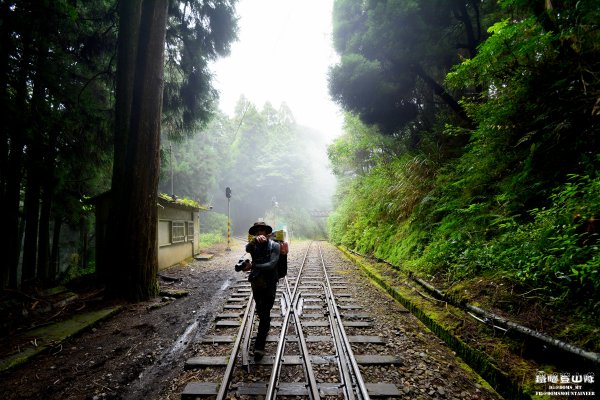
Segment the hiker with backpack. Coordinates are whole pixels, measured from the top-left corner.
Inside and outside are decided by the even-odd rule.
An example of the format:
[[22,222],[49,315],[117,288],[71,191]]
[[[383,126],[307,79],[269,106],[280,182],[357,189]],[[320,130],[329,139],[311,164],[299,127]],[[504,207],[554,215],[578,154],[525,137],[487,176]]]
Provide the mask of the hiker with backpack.
[[281,243],[270,238],[273,228],[264,222],[255,222],[248,232],[253,238],[246,246],[246,252],[251,255],[252,262],[247,262],[243,270],[250,273],[248,279],[251,284],[253,296],[256,304],[256,310],[259,320],[258,330],[254,348],[254,361],[259,361],[263,358],[267,335],[270,328],[270,315],[276,296],[276,287],[279,278],[288,271],[283,272],[282,267],[284,263],[287,270],[287,243]]

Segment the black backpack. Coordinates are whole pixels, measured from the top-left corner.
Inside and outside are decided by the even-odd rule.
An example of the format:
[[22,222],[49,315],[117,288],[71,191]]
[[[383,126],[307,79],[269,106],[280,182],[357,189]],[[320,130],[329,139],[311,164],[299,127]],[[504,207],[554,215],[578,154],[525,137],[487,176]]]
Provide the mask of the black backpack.
[[278,278],[282,278],[286,276],[288,267],[287,260],[287,254],[280,254],[279,257],[277,265],[277,270]]
[[[276,265],[276,269],[278,278],[284,278],[287,274],[287,254],[281,254],[280,252],[278,261]],[[267,253],[263,256],[267,261],[270,256],[272,249],[272,243],[277,242],[281,248],[282,242],[276,241],[272,240],[274,239],[269,239],[267,249]]]

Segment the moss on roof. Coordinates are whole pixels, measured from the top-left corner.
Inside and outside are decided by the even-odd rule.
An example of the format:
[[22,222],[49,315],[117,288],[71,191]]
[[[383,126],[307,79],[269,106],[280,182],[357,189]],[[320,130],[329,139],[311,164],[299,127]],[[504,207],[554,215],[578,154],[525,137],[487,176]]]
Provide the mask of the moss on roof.
[[172,196],[164,193],[159,193],[158,196],[159,201],[162,200],[168,204],[173,205],[183,206],[203,210],[207,210],[210,208],[206,205],[202,205],[196,201],[192,199],[186,198],[184,197],[180,198],[176,196]]

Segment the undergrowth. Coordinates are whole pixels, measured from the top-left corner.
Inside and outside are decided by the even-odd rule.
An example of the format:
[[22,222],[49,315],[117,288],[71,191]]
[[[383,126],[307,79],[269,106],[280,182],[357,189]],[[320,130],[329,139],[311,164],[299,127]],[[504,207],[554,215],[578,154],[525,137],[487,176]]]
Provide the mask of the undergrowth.
[[410,216],[390,212],[387,187],[398,178],[375,169],[371,174],[358,178],[348,187],[345,195],[329,222],[330,240],[365,254],[370,254],[422,275],[441,275],[449,282],[457,282],[479,276],[492,274],[515,282],[527,290],[534,290],[541,299],[552,304],[571,305],[595,316],[600,315],[600,275],[598,270],[600,263],[598,233],[589,231],[592,223],[597,216],[597,208],[600,203],[600,179],[586,175],[572,175],[552,192],[547,207],[530,209],[527,215],[506,215],[495,199],[484,200],[454,208],[459,202],[450,202],[445,198],[425,195],[418,207],[412,207]]

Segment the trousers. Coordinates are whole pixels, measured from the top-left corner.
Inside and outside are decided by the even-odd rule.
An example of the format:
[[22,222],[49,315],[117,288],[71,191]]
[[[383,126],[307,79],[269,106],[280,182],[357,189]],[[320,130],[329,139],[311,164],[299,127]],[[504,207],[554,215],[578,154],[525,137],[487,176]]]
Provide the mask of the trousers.
[[276,298],[277,277],[278,276],[266,273],[255,278],[251,283],[252,292],[256,305],[256,312],[259,318],[259,322],[255,344],[255,349],[260,350],[264,350],[268,333],[270,328],[270,323],[271,319],[270,314]]

